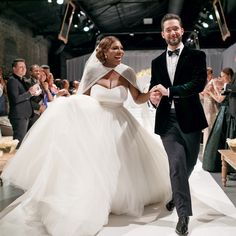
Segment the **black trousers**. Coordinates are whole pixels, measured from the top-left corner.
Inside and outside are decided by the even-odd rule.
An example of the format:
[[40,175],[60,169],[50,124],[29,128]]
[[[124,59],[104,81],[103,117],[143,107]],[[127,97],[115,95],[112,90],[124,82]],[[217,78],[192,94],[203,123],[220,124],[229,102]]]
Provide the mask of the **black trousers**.
[[161,135],[162,141],[168,156],[169,163],[170,169],[170,175],[173,197],[175,204],[178,216],[192,216],[192,211],[191,198],[188,178],[193,170],[195,165],[198,157],[200,147],[201,131],[186,134],[182,132],[177,122],[175,112],[171,112],[170,115],[168,125],[165,134]]
[[19,141],[17,148],[19,148],[21,144],[21,143],[25,136],[28,130],[29,124],[29,118],[9,118],[10,122],[12,126],[13,132],[13,139],[18,139]]

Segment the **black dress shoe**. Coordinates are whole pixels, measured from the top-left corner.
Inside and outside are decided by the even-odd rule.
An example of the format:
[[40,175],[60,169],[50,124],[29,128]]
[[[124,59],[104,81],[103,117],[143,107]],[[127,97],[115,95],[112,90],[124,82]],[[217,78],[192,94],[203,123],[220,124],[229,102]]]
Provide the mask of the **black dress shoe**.
[[189,218],[188,216],[186,217],[179,217],[179,218],[176,228],[176,233],[179,235],[187,235],[188,233],[188,228]]
[[173,210],[175,206],[173,198],[172,200],[167,203],[166,205],[166,209],[169,211],[173,211]]

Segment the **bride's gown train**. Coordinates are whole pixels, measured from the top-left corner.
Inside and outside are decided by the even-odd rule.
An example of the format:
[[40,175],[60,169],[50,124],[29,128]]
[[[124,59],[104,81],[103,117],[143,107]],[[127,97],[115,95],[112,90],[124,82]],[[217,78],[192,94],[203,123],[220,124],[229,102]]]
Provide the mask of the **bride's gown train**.
[[167,157],[159,137],[150,133],[138,123],[136,119],[123,107],[123,103],[127,97],[128,92],[127,88],[120,86],[109,89],[96,84],[91,90],[91,97],[84,95],[74,95],[68,98],[62,97],[51,103],[49,107],[28,133],[21,147],[7,165],[2,175],[4,180],[25,190],[24,194],[9,206],[1,212],[0,227],[1,236],[17,235],[22,236],[42,235],[65,236],[84,236],[95,235],[108,221],[109,212],[117,214],[127,214],[137,216],[141,215],[145,205],[158,202],[165,204],[170,199],[170,187]]

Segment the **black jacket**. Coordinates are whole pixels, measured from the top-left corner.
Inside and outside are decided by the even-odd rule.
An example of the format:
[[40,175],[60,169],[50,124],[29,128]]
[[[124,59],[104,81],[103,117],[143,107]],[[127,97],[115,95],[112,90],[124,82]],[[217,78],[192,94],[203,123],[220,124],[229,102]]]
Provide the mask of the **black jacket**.
[[30,100],[32,96],[31,96],[30,92],[28,92],[23,80],[19,77],[17,75],[13,74],[14,75],[10,76],[7,82],[7,88],[9,103],[9,118],[29,118],[32,116],[33,112],[32,106]]
[[166,58],[166,51],[152,61],[152,71],[150,88],[158,84],[162,84],[164,87],[169,88],[169,97],[165,96],[162,99],[156,111],[155,132],[158,134],[164,134],[171,107],[172,99],[174,102],[177,120],[182,131],[186,133],[194,132],[203,129],[207,127],[207,123],[202,105],[199,98],[199,94],[205,87],[207,75],[206,70],[206,56],[204,52],[184,47],[180,55],[176,69],[173,85],[172,84],[168,74]]
[[233,80],[231,84],[227,84],[225,88],[225,93],[229,93],[229,111],[230,115],[232,115],[235,119],[236,117],[236,74],[234,74]]

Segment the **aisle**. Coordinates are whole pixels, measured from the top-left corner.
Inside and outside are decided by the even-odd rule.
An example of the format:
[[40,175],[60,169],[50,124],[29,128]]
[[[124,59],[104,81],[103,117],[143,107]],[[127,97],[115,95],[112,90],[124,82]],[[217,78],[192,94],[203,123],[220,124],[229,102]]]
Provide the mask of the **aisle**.
[[[208,172],[202,170],[200,161],[199,160],[190,179],[191,192],[193,203],[193,210],[194,216],[190,217],[189,232],[188,236],[231,236],[236,235],[236,209],[224,192]],[[124,215],[120,216],[110,215],[109,222],[96,236],[172,236],[176,236],[175,229],[178,218],[175,209],[172,214],[163,208],[161,212],[157,212],[157,205],[153,205],[146,207],[143,216],[139,218],[129,217]],[[15,194],[13,195],[6,194],[7,186],[0,187],[0,207],[8,204],[21,194],[21,192],[11,192]],[[153,110],[151,115],[147,114],[145,110],[142,109],[138,110],[134,108],[131,112],[135,115],[138,120],[147,121],[154,116]]]
[[[200,160],[196,166],[190,180],[192,198],[193,200],[193,208],[194,216],[190,217],[189,231],[188,235],[195,236],[205,236],[209,235],[220,236],[229,236],[236,235],[236,209],[220,187],[211,176],[209,173],[202,170]],[[178,218],[177,217],[176,210],[171,214],[165,210],[160,214],[155,209],[155,205],[153,205],[145,208],[145,212],[141,218],[133,218],[125,216],[118,216],[110,215],[109,224],[103,228],[97,236],[156,236],[158,235],[163,236],[176,235],[175,230],[176,223]]]

